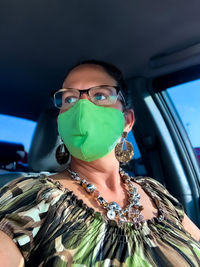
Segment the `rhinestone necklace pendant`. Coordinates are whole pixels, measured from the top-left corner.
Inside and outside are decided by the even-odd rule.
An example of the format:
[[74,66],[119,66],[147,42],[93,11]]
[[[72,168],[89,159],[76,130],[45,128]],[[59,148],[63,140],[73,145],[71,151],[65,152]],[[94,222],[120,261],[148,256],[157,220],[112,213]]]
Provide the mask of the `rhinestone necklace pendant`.
[[111,202],[110,204],[109,202],[109,208],[118,212],[118,214],[121,210],[121,208],[119,204],[115,202]]
[[118,215],[118,217],[121,210],[121,208],[118,203],[114,202],[112,202],[108,204],[106,208],[108,211],[107,210],[107,215],[108,219],[113,220],[115,219],[116,215]]
[[109,211],[108,209],[107,215],[108,219],[113,220],[115,219],[116,215],[115,211],[111,209]]

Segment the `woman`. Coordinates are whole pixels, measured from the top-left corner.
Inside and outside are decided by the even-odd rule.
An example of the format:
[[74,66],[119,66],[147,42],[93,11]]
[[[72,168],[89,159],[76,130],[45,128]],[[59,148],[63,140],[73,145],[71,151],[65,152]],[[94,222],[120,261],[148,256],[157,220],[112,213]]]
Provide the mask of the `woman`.
[[[36,178],[32,177],[20,178],[2,189],[0,195],[0,231],[0,244],[1,266],[23,266],[25,261],[26,266],[189,266],[200,266],[200,231],[187,217],[178,201],[172,197],[162,185],[150,178],[131,178],[120,170],[119,161],[127,161],[132,155],[132,150],[129,144],[125,141],[126,133],[130,131],[134,123],[134,115],[133,110],[127,108],[125,83],[118,69],[107,63],[96,61],[87,61],[77,66],[70,71],[63,84],[63,88],[55,93],[54,97],[55,105],[61,109],[58,118],[58,131],[71,156],[70,166],[64,171],[48,178],[43,176]],[[125,143],[128,150],[121,149]]]

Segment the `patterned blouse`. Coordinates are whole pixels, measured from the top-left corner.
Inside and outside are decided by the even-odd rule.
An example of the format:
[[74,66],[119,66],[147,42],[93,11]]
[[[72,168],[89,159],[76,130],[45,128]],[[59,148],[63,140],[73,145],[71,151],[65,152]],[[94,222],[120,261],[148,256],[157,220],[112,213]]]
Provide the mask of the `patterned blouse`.
[[159,183],[153,179],[146,177],[139,177],[134,179],[153,199],[157,207],[161,207],[165,215],[164,219],[154,218],[146,221],[140,229],[134,229],[130,222],[119,225],[114,221],[110,221],[101,214],[90,208],[75,196],[72,191],[62,187],[60,184],[41,174],[39,177],[22,177],[11,182],[0,190],[0,229],[12,238],[20,250],[25,259],[26,266],[37,267],[45,266],[60,267],[70,266],[79,267],[105,267],[109,266],[116,267],[120,266],[124,267],[128,266],[141,267],[157,266],[161,267],[170,266],[180,267],[191,266],[200,266],[200,243],[194,240],[189,233],[184,230],[181,223],[184,212],[182,207],[178,201],[170,195],[166,189]]

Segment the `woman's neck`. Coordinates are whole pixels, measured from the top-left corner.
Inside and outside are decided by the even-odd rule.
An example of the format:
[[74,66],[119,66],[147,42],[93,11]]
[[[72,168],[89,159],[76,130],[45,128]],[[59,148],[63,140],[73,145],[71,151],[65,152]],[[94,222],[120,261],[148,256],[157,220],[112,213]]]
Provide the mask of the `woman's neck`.
[[79,174],[81,178],[85,179],[90,183],[94,184],[98,188],[102,190],[112,191],[117,193],[119,191],[121,183],[121,179],[119,173],[119,163],[115,157],[114,152],[111,152],[111,153],[104,157],[94,161],[90,162],[86,162],[73,157],[72,156],[71,165],[71,169]]

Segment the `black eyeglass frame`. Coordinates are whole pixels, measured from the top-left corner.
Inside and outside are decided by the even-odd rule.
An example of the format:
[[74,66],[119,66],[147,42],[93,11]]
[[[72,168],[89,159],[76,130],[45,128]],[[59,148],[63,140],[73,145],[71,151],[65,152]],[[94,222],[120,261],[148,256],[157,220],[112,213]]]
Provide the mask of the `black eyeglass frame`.
[[75,88],[64,88],[51,92],[51,95],[53,99],[53,100],[55,104],[55,94],[58,92],[63,90],[64,91],[66,89],[74,89],[79,91],[80,93],[80,98],[81,96],[81,95],[85,93],[89,96],[89,91],[92,89],[97,87],[97,88],[101,87],[99,88],[103,87],[101,88],[106,87],[111,87],[116,89],[117,93],[118,96],[120,94],[121,97],[123,102],[124,102],[124,103],[126,107],[126,102],[124,97],[122,91],[121,91],[119,86],[107,85],[100,85],[98,86],[90,87],[90,88],[82,90]]

